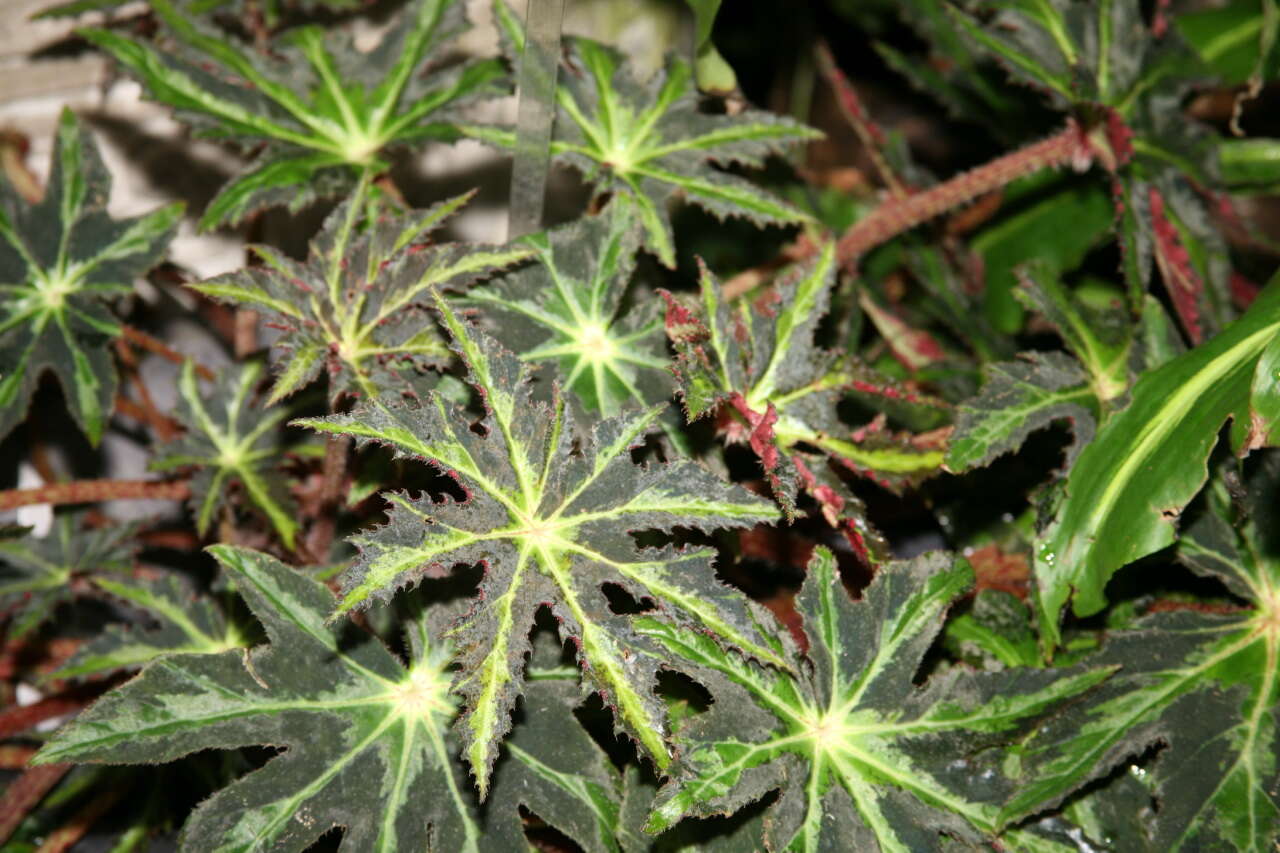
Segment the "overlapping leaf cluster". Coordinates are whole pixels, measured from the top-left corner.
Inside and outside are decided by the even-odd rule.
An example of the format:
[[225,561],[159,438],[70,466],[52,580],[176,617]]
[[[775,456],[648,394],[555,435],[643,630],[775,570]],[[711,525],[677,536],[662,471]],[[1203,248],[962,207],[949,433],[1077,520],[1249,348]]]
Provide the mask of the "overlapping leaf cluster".
[[[909,230],[893,222],[934,179],[837,87],[885,187],[875,202],[793,190],[794,206],[761,188],[745,172],[818,132],[768,112],[708,107],[682,54],[642,81],[612,47],[575,37],[563,57],[551,154],[595,187],[590,213],[501,247],[437,241],[434,236],[470,195],[412,210],[392,184],[394,149],[464,135],[511,148],[515,137],[456,109],[507,89],[502,59],[444,63],[441,51],[466,25],[461,1],[414,0],[367,55],[341,34],[306,25],[242,47],[189,4],[151,0],[160,39],[85,31],[198,131],[252,149],[252,160],[203,213],[205,226],[237,222],[265,206],[342,195],[301,259],[259,244],[247,268],[190,286],[200,296],[260,317],[273,381],[259,359],[228,368],[205,390],[190,359],[179,370],[171,431],[151,446],[152,468],[186,479],[196,536],[214,558],[177,573],[151,567],[153,522],[113,527],[105,514],[58,515],[52,534],[0,540],[0,598],[11,643],[58,631],[51,617],[91,594],[108,627],[45,677],[90,691],[141,667],[44,742],[33,763],[194,764],[208,751],[229,757],[181,828],[183,849],[303,850],[339,832],[343,850],[518,850],[537,832],[593,850],[1270,849],[1280,832],[1275,743],[1280,690],[1280,546],[1275,535],[1280,427],[1280,284],[1229,287],[1232,258],[1214,217],[1217,152],[1239,152],[1177,111],[1193,84],[1211,77],[1259,82],[1273,73],[1274,16],[1262,16],[1258,52],[1243,70],[1225,67],[1201,19],[1129,2],[905,2],[891,9],[929,39],[931,58],[884,46],[890,65],[1002,139],[1021,143],[1044,114],[1071,114],[1067,130],[1035,151],[1093,170],[1051,174],[1001,159],[1019,178],[977,226]],[[178,208],[121,223],[104,214],[108,183],[95,149],[67,112],[45,200],[0,202],[0,433],[22,421],[42,370],[52,369],[81,428],[96,444],[116,403],[113,300],[160,259]],[[677,266],[672,207],[680,199],[716,214],[803,229],[781,257],[726,287],[699,261],[696,289],[640,258]],[[698,81],[726,80],[709,40],[716,3],[696,3]],[[876,507],[928,520],[903,539],[877,533]],[[508,61],[517,61],[524,32],[501,0],[494,7]],[[869,250],[821,230],[844,210],[842,228],[884,232]],[[762,589],[752,559],[785,578],[763,607],[739,588]],[[949,181],[954,203],[975,199],[972,172]],[[887,12],[874,2],[845,13],[867,22]],[[287,566],[323,550],[333,565]],[[840,565],[873,575],[860,590]]]

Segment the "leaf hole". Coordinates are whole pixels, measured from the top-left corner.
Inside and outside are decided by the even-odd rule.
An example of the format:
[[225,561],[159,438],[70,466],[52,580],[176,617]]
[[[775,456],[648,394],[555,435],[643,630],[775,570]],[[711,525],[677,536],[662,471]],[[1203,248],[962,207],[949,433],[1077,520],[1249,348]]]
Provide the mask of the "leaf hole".
[[647,597],[637,598],[621,585],[616,583],[604,583],[601,588],[611,612],[620,615],[633,615],[652,611],[657,607],[652,599]]

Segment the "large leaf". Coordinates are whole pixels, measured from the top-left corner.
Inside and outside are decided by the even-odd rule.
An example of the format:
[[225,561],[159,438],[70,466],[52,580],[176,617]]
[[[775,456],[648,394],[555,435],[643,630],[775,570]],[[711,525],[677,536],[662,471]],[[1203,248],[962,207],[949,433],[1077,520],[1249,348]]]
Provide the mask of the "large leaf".
[[139,76],[152,98],[172,106],[205,135],[235,140],[247,145],[265,143],[245,171],[224,188],[202,216],[202,228],[239,220],[263,206],[286,203],[294,211],[321,196],[339,194],[360,174],[385,170],[387,149],[425,139],[454,139],[458,131],[449,121],[455,108],[477,97],[503,93],[496,83],[505,76],[497,59],[465,63],[435,74],[422,74],[427,57],[467,28],[462,4],[453,0],[416,0],[373,52],[359,52],[350,38],[327,38],[319,27],[309,26],[290,31],[286,44],[274,44],[271,56],[242,51],[169,0],[151,0],[151,6],[183,48],[169,53],[108,30],[90,29],[82,33]]
[[[1208,510],[1183,530],[1177,553],[1196,572],[1223,582],[1247,607],[1194,607],[1146,616],[1132,630],[1112,634],[1094,664],[1122,666],[1122,671],[1087,702],[1072,705],[1037,732],[1024,759],[1030,781],[1008,805],[1007,816],[1014,817],[1059,802],[1067,791],[1158,745],[1163,748],[1146,769],[1158,809],[1147,842],[1152,850],[1202,850],[1271,851],[1280,830],[1280,767],[1277,763],[1277,712],[1280,701],[1280,554],[1276,540],[1277,458],[1271,454],[1252,481],[1248,518],[1235,519],[1230,495],[1220,479],[1208,492]],[[1137,838],[1125,841],[1136,850]]]
[[689,420],[719,411],[723,434],[730,441],[746,441],[758,457],[776,497],[789,516],[795,513],[798,493],[804,489],[818,501],[831,521],[857,512],[857,500],[828,469],[828,457],[840,468],[894,489],[928,476],[940,467],[944,455],[935,441],[870,429],[854,431],[837,417],[837,405],[848,392],[857,391],[899,402],[926,402],[922,396],[877,375],[865,365],[817,346],[814,339],[818,323],[826,312],[835,276],[836,261],[833,243],[828,242],[813,261],[782,276],[768,296],[753,304],[728,305],[722,300],[719,286],[705,267],[702,271],[700,312],[693,312],[668,295],[667,332],[677,352],[676,377]]
[[488,273],[529,257],[530,249],[431,244],[429,234],[470,197],[465,195],[405,216],[381,216],[361,234],[365,184],[362,180],[353,197],[337,208],[311,242],[307,261],[302,264],[263,244],[252,248],[264,263],[193,285],[193,289],[221,301],[255,310],[283,333],[272,346],[271,363],[278,377],[270,399],[276,401],[294,393],[323,372],[328,375],[331,399],[344,394],[373,396],[394,386],[405,387],[405,376],[424,366],[441,364],[450,354],[424,306],[432,288],[463,288]]
[[698,626],[777,664],[779,655],[756,642],[743,612],[743,598],[715,579],[708,550],[638,549],[630,530],[739,527],[777,518],[774,507],[687,460],[638,469],[629,453],[662,413],[662,406],[597,423],[592,431],[576,430],[569,406],[556,394],[550,406],[537,402],[524,364],[483,333],[467,328],[442,300],[438,305],[487,412],[473,428],[473,414],[433,392],[418,407],[374,401],[350,414],[298,421],[301,425],[393,446],[399,455],[427,461],[448,473],[468,496],[464,503],[387,492],[390,524],[353,539],[362,553],[345,577],[339,614],[390,594],[430,572],[482,561],[487,568],[475,606],[452,632],[462,668],[457,687],[466,700],[459,726],[468,758],[483,791],[521,686],[530,630],[539,607],[550,605],[564,635],[577,645],[585,683],[607,695],[620,724],[663,766],[668,758],[660,703],[653,692],[656,665],[636,659],[629,620],[612,612],[602,587],[611,584],[641,601],[648,600],[670,621]]
[[160,259],[175,230],[182,207],[175,204],[135,219],[115,220],[106,211],[111,183],[95,144],[68,109],[61,112],[49,183],[44,199],[33,205],[24,202],[8,181],[0,182],[0,438],[22,422],[42,372],[50,369],[61,383],[72,416],[94,445],[100,440],[112,409],[117,383],[116,371],[108,345],[119,333],[119,324],[107,307],[120,295],[132,293],[134,279],[148,271]]
[[1074,597],[1074,613],[1083,616],[1098,612],[1107,604],[1103,589],[1113,573],[1124,565],[1173,543],[1176,517],[1207,480],[1206,459],[1225,421],[1234,416],[1233,441],[1237,448],[1250,442],[1250,433],[1259,430],[1250,411],[1254,372],[1260,356],[1280,331],[1280,285],[1274,282],[1261,293],[1247,314],[1214,338],[1143,376],[1134,386],[1131,404],[1102,427],[1095,440],[1084,449],[1066,481],[1066,500],[1039,542],[1035,559],[1041,632],[1050,650],[1059,640],[1058,621],[1063,604]]
[[[578,168],[600,193],[628,196],[637,205],[647,244],[667,266],[675,266],[674,238],[667,209],[669,201],[677,194],[719,216],[743,216],[759,223],[802,222],[807,216],[740,177],[715,167],[736,164],[759,166],[769,154],[783,152],[787,146],[820,136],[816,131],[769,113],[749,109],[732,116],[701,112],[693,67],[681,57],[670,55],[664,70],[645,83],[637,82],[616,51],[589,39],[571,40],[570,69],[559,76],[558,101],[560,110],[552,142],[553,159]],[[469,126],[468,134],[511,149],[515,144],[515,132]],[[511,28],[512,39],[518,46],[523,35]],[[515,19],[505,14],[501,20],[510,23]]]
[[230,497],[233,484],[244,490],[253,505],[265,514],[287,547],[292,548],[299,526],[295,508],[278,470],[280,459],[280,425],[291,413],[283,405],[264,412],[254,405],[253,397],[263,371],[258,361],[222,373],[207,400],[201,395],[193,361],[184,362],[179,382],[180,399],[175,415],[186,431],[181,440],[165,445],[151,463],[152,470],[166,471],[181,468],[194,468],[190,502],[195,511],[197,531],[204,537],[215,524],[220,511],[232,505]]
[[134,548],[130,541],[136,532],[134,525],[120,524],[94,529],[82,529],[83,515],[76,513],[62,513],[55,517],[52,529],[43,539],[31,536],[0,540],[0,607],[10,617],[9,638],[19,639],[49,620],[58,606],[95,590],[85,583],[88,579],[106,576],[122,578],[132,569]]
[[587,410],[613,417],[626,405],[650,405],[670,396],[670,379],[658,305],[652,298],[638,305],[624,304],[640,238],[631,205],[622,200],[611,205],[604,216],[582,219],[565,227],[527,237],[522,242],[535,250],[539,262],[504,276],[491,285],[470,291],[466,302],[479,305],[492,322],[493,335],[525,361],[557,367],[564,387],[574,392]]
[[848,598],[830,551],[817,549],[797,601],[809,647],[803,655],[784,628],[776,631],[776,644],[796,661],[795,675],[764,670],[716,647],[694,632],[645,620],[641,628],[660,656],[673,654],[697,664],[696,676],[711,690],[715,702],[684,731],[692,743],[676,766],[650,820],[650,830],[663,829],[685,814],[729,813],[775,789],[781,790],[766,819],[766,841],[770,850],[941,850],[943,834],[971,844],[998,843],[1003,850],[1051,846],[1026,832],[1008,832],[997,842],[1000,804],[1016,787],[1001,766],[1002,744],[1015,740],[1061,702],[1107,678],[1109,669],[1074,672],[1027,670],[980,674],[953,668],[919,688],[912,681],[952,602],[969,588],[974,576],[966,563],[938,553],[883,567],[859,603]]
[[268,745],[285,751],[200,804],[184,825],[181,842],[184,849],[303,851],[334,826],[343,827],[342,849],[359,851],[519,849],[522,839],[516,810],[491,808],[488,822],[480,823],[447,730],[457,705],[449,691],[449,649],[430,640],[425,618],[412,622],[410,664],[406,667],[374,637],[356,630],[349,622],[325,623],[333,599],[327,588],[266,555],[225,545],[211,548],[266,631],[269,643],[245,652],[170,656],[151,663],[138,677],[104,697],[56,735],[34,760],[38,762],[87,761],[151,764],[170,761],[199,750]]

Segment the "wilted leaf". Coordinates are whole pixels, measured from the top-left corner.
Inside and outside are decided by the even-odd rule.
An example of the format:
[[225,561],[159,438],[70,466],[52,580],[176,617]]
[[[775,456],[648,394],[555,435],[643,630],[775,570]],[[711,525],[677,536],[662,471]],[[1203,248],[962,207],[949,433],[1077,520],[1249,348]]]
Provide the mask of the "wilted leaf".
[[61,112],[49,185],[43,200],[33,206],[24,201],[7,181],[0,181],[0,438],[23,420],[42,373],[50,369],[60,381],[70,413],[94,445],[100,441],[112,408],[117,384],[115,365],[108,345],[120,332],[119,324],[108,308],[117,297],[132,293],[134,279],[150,270],[160,259],[175,230],[182,208],[178,203],[134,219],[116,220],[105,211],[111,183],[95,144],[68,109]]
[[339,613],[385,598],[431,571],[443,571],[456,564],[484,562],[486,571],[474,609],[452,631],[462,669],[458,687],[466,702],[459,728],[482,794],[523,682],[524,660],[536,611],[549,604],[565,635],[577,645],[585,683],[605,694],[620,724],[663,766],[668,757],[660,703],[653,692],[656,665],[643,663],[632,653],[633,635],[629,620],[612,612],[602,586],[614,585],[640,601],[649,600],[669,620],[698,626],[765,659],[780,663],[777,654],[756,642],[743,614],[744,599],[714,578],[708,550],[638,549],[630,530],[739,527],[777,518],[774,507],[687,460],[638,469],[628,453],[661,414],[662,406],[599,422],[589,431],[576,429],[569,406],[556,394],[550,406],[535,401],[526,366],[487,336],[466,326],[442,300],[437,303],[488,413],[475,427],[467,410],[432,392],[418,407],[374,401],[350,414],[296,422],[311,428],[391,445],[399,455],[432,463],[453,478],[468,496],[463,503],[388,492],[390,524],[354,538],[361,556],[345,577]]

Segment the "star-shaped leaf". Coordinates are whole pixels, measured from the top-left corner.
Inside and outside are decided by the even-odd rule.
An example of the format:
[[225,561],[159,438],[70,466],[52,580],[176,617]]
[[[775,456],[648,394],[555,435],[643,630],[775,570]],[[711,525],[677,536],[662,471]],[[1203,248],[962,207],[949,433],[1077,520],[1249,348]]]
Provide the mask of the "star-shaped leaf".
[[374,637],[357,630],[348,621],[326,624],[333,597],[326,587],[266,555],[228,546],[213,546],[214,553],[265,630],[270,643],[247,651],[169,656],[151,663],[138,677],[110,693],[60,731],[36,758],[36,762],[87,761],[151,764],[170,761],[199,750],[263,745],[283,748],[283,752],[202,803],[186,821],[180,842],[184,850],[304,850],[335,826],[344,828],[342,850],[358,851],[519,849],[523,841],[516,809],[490,809],[490,820],[480,823],[448,733],[457,702],[449,693],[448,649],[432,641],[425,620],[416,621],[410,634],[411,660],[407,667]]
[[105,212],[111,183],[95,144],[68,109],[63,111],[59,122],[49,185],[44,198],[33,206],[20,198],[8,181],[0,182],[0,438],[22,421],[42,373],[50,369],[61,383],[70,413],[94,445],[100,441],[112,408],[117,384],[115,365],[108,345],[120,332],[118,321],[108,309],[117,296],[132,293],[134,279],[150,270],[160,259],[175,230],[182,208],[178,203],[134,219],[115,220]]
[[606,696],[619,723],[663,766],[668,760],[661,704],[653,692],[656,667],[634,656],[629,619],[614,613],[602,588],[609,584],[653,605],[668,620],[697,626],[766,660],[779,663],[778,654],[756,641],[744,613],[744,598],[715,579],[709,550],[639,549],[629,532],[647,529],[742,527],[778,517],[772,505],[725,483],[689,460],[637,468],[629,453],[662,413],[662,406],[597,423],[592,431],[576,430],[568,404],[556,393],[550,406],[535,401],[526,365],[483,333],[467,328],[443,300],[438,305],[487,413],[477,425],[469,411],[432,392],[419,406],[372,403],[348,415],[298,421],[300,425],[394,446],[399,455],[431,462],[454,478],[468,497],[462,504],[388,492],[389,524],[354,539],[361,556],[345,577],[339,614],[390,594],[429,572],[481,561],[487,568],[474,606],[452,632],[462,666],[457,688],[466,700],[459,726],[468,758],[483,793],[513,705],[522,688],[525,655],[535,614],[545,604],[551,607],[564,635],[576,644],[586,683]]
[[299,527],[296,510],[278,472],[274,471],[280,460],[280,425],[291,413],[282,405],[265,411],[254,405],[253,395],[264,370],[256,361],[222,373],[207,400],[201,395],[193,362],[189,360],[183,365],[179,383],[179,402],[175,415],[186,431],[181,439],[165,446],[151,464],[151,469],[162,471],[191,467],[197,470],[191,481],[191,504],[195,510],[197,531],[203,536],[210,530],[220,510],[230,505],[229,491],[233,483],[243,489],[254,506],[266,515],[287,547],[292,548]]
[[[674,238],[667,209],[668,203],[677,194],[719,216],[742,216],[759,223],[791,223],[805,221],[806,215],[741,178],[714,166],[736,164],[759,167],[768,155],[782,152],[789,146],[822,135],[779,115],[748,109],[734,115],[716,115],[701,111],[693,66],[675,54],[668,58],[665,69],[643,84],[636,80],[615,50],[585,38],[571,39],[570,67],[559,75],[558,114],[551,142],[553,159],[579,169],[600,193],[628,196],[636,205],[647,245],[666,266],[675,266]],[[515,132],[468,126],[467,134],[511,149],[515,145]],[[498,16],[518,50],[524,39],[512,15]]]
[[1249,482],[1248,516],[1237,519],[1226,486],[1220,479],[1208,490],[1206,511],[1184,528],[1178,547],[1179,559],[1197,573],[1220,581],[1247,606],[1205,606],[1147,615],[1131,630],[1110,634],[1094,665],[1120,665],[1123,671],[1087,702],[1069,707],[1029,741],[1026,765],[1033,778],[1008,805],[1007,816],[1016,817],[1058,803],[1068,791],[1159,744],[1163,749],[1147,769],[1158,808],[1148,842],[1153,850],[1271,850],[1280,829],[1280,767],[1277,763],[1277,721],[1280,710],[1280,557],[1275,534],[1280,461],[1272,451]]
[[869,429],[855,432],[839,420],[836,404],[851,390],[900,401],[929,403],[924,397],[876,375],[870,368],[815,345],[814,338],[818,323],[826,312],[837,267],[833,242],[823,245],[816,259],[783,275],[768,295],[755,303],[725,304],[719,286],[704,266],[701,278],[701,311],[694,313],[667,294],[666,330],[677,352],[677,381],[690,421],[719,410],[726,438],[747,442],[758,457],[775,495],[788,515],[795,514],[798,491],[805,489],[819,502],[831,522],[854,511],[856,500],[827,469],[828,458],[847,470],[893,489],[936,472],[944,458],[936,442]]
[[534,249],[538,261],[469,293],[465,302],[482,308],[497,339],[527,362],[558,368],[563,387],[574,392],[587,410],[613,417],[626,405],[650,405],[669,396],[671,385],[658,305],[651,299],[636,305],[624,304],[640,238],[631,205],[621,200],[610,205],[605,215],[581,219],[567,226],[525,238],[522,242]]
[[458,131],[450,122],[453,109],[479,97],[503,94],[503,71],[498,60],[468,62],[434,74],[423,74],[428,57],[467,28],[463,4],[454,0],[416,0],[373,52],[359,52],[349,36],[329,38],[316,25],[297,28],[267,56],[243,51],[168,0],[151,0],[151,7],[180,42],[180,50],[167,53],[109,30],[91,29],[81,32],[138,76],[154,99],[172,106],[205,135],[263,147],[244,172],[223,188],[202,216],[202,228],[239,220],[263,206],[286,203],[295,211],[318,198],[346,191],[357,176],[386,169],[388,149],[428,139],[454,139]]
[[660,657],[675,655],[698,665],[694,673],[712,692],[714,704],[682,733],[691,741],[659,798],[648,828],[659,832],[684,815],[730,813],[778,788],[781,794],[766,816],[766,844],[770,850],[940,850],[943,834],[974,845],[995,840],[1013,850],[1036,846],[1028,832],[1001,833],[1000,803],[1016,789],[1002,765],[1003,746],[1021,736],[1056,705],[1107,678],[1112,670],[1104,668],[1080,672],[1029,670],[977,674],[957,667],[932,677],[923,688],[912,682],[952,603],[972,585],[973,573],[965,562],[937,553],[883,567],[857,603],[844,590],[832,553],[818,548],[796,601],[808,641],[808,653],[801,654],[785,628],[776,627],[776,647],[795,659],[792,673],[764,670],[710,644],[694,632],[643,619],[638,625]]
[[47,621],[58,606],[95,589],[85,583],[88,579],[106,576],[124,577],[133,567],[135,524],[118,524],[87,530],[82,527],[82,513],[60,513],[55,517],[52,529],[43,539],[30,536],[0,540],[0,609],[10,617],[9,638],[20,638]]
[[269,401],[281,400],[327,371],[332,399],[344,394],[375,396],[382,390],[405,385],[405,376],[424,366],[438,365],[449,358],[449,351],[423,305],[432,288],[462,289],[490,272],[521,261],[533,253],[525,248],[430,243],[429,234],[471,197],[467,194],[404,216],[382,215],[362,233],[366,182],[361,182],[352,198],[337,207],[311,242],[307,263],[296,262],[272,247],[259,245],[252,249],[264,263],[194,285],[193,289],[218,300],[258,311],[267,321],[285,332],[272,346],[271,363],[278,377]]

